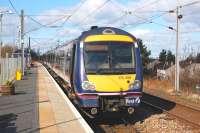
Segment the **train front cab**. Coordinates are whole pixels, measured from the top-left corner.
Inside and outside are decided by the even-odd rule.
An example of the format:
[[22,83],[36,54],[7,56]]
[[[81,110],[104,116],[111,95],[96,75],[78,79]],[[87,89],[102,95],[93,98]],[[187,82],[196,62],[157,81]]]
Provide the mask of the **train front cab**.
[[92,34],[85,37],[78,42],[77,42],[74,71],[73,74],[73,78],[74,86],[79,105],[82,108],[90,112],[89,113],[93,115],[97,114],[99,112],[110,111],[108,112],[119,111],[125,109],[127,110],[129,114],[133,113],[135,108],[140,104],[140,98],[142,94],[142,85],[143,81],[142,76],[142,67],[141,63],[140,50],[137,44],[136,39],[129,34],[98,34],[96,35]]

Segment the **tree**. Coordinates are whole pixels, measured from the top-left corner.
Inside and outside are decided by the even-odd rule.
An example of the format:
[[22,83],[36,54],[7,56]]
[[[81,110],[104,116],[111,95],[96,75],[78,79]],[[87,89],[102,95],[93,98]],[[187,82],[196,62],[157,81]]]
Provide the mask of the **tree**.
[[10,57],[13,51],[13,47],[8,45],[6,45],[2,47],[1,52],[1,57],[5,58],[6,57],[6,53],[8,53],[8,57]]
[[195,58],[191,53],[186,59],[185,61],[189,63],[190,63],[194,62]]
[[31,54],[31,58],[34,60],[38,60],[39,58],[39,56],[37,52],[34,52],[36,51],[31,49],[30,54]]
[[170,50],[167,51],[167,57],[166,55],[167,61],[170,65],[172,61],[174,64],[175,62],[175,54],[174,56]]
[[141,52],[141,54],[143,66],[146,66],[150,61],[150,57],[149,56],[151,55],[151,51],[147,49],[148,48],[144,45],[142,40],[141,39],[137,39],[137,42]]
[[159,55],[159,61],[163,63],[165,63],[167,59],[167,53],[165,49],[162,49],[162,50]]

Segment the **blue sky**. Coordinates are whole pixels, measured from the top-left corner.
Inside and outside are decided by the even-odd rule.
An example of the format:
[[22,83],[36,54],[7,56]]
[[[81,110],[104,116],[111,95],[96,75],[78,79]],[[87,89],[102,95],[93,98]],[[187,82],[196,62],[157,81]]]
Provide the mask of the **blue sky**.
[[[166,0],[158,0],[157,4],[154,0],[111,0],[105,4],[106,0],[32,0],[11,0],[18,13],[22,9],[24,10],[26,15],[38,15],[36,16],[30,16],[35,20],[44,25],[54,21],[60,17],[55,15],[62,15],[73,14],[69,20],[65,22],[65,18],[49,26],[54,26],[54,28],[42,28],[39,30],[26,34],[25,39],[26,43],[29,36],[33,39],[33,47],[37,49],[38,48],[46,50],[56,46],[59,39],[61,43],[77,37],[83,30],[87,30],[92,25],[120,27],[136,36],[137,37],[142,39],[147,46],[152,52],[152,57],[157,57],[162,48],[172,50],[174,53],[175,47],[175,32],[167,29],[167,26],[171,26],[175,28],[175,14],[166,14],[152,21],[156,23],[143,23],[151,21],[149,17],[159,15],[164,11],[167,11],[175,8],[179,3],[182,5],[196,0],[179,0],[179,2],[172,0],[164,1]],[[193,49],[197,50],[194,52],[199,52],[200,46],[198,39],[200,35],[200,16],[198,13],[200,10],[200,4],[196,4],[180,10],[183,15],[181,22],[180,30],[188,33],[181,34],[180,43],[181,43],[182,55],[186,53],[182,50],[186,47],[189,47],[187,54],[191,53]],[[3,36],[8,35],[8,37],[3,37],[3,42],[16,42],[18,30],[17,26],[19,26],[19,17],[16,15],[4,15],[3,20]],[[25,17],[25,31],[27,31],[40,27],[40,25],[36,23],[29,18]],[[11,6],[8,0],[0,0],[0,11],[7,9],[14,11]],[[64,26],[55,28],[55,26],[60,26],[64,22]],[[132,14],[126,14],[127,11],[132,12]],[[5,26],[11,23],[14,26]],[[124,16],[118,20],[120,16]],[[197,29],[197,33],[193,31]],[[191,15],[184,15],[192,13]],[[50,15],[48,16],[41,16],[43,15]],[[117,21],[112,21],[117,19]]]
[[[59,7],[61,7],[65,8],[70,7],[78,3],[80,1],[78,0],[11,0],[13,4],[19,12],[22,8],[23,9],[29,14],[37,14],[45,10],[51,9]],[[5,6],[6,7],[10,6],[9,1],[7,0],[1,0],[1,6]]]

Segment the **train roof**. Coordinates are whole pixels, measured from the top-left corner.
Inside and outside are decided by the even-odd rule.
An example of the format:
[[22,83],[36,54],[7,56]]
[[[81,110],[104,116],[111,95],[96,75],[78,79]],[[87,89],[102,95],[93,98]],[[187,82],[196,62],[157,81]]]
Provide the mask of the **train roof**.
[[81,40],[83,40],[87,37],[91,35],[97,35],[110,34],[121,35],[125,35],[130,37],[134,39],[135,40],[137,39],[131,34],[123,30],[117,28],[111,27],[96,27],[94,28],[89,29],[91,30],[85,31],[84,31],[78,39]]
[[63,48],[68,46],[68,45],[73,43],[77,41],[81,41],[85,39],[87,37],[91,35],[107,35],[105,34],[110,35],[123,35],[131,37],[134,41],[135,40],[137,39],[131,34],[123,30],[117,28],[111,27],[94,27],[96,28],[91,28],[90,30],[82,32],[82,33],[79,37],[68,42],[53,49],[54,50],[47,51],[50,52],[56,50],[63,49]]

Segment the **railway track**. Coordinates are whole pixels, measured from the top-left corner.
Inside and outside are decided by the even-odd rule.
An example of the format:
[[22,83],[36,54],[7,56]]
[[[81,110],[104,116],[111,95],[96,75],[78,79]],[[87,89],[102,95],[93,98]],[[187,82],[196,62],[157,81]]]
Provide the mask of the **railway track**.
[[142,103],[152,107],[159,110],[180,120],[181,121],[186,122],[186,123],[191,125],[192,126],[200,129],[200,110],[194,108],[178,103],[176,103],[159,98],[160,97],[153,96],[149,94],[144,93],[144,100],[143,98]]
[[[106,113],[102,115],[101,115],[94,119],[90,119],[77,107],[78,110],[94,131],[96,133],[140,133],[141,131],[135,125],[137,122],[141,122],[141,123],[153,115],[155,115],[165,113],[174,117],[179,120],[191,125],[192,126],[198,128],[200,127],[200,114],[199,110],[193,110],[193,108],[189,108],[189,107],[171,102],[151,95],[147,94],[144,93],[141,104],[133,115],[129,116],[122,112]],[[59,77],[52,71],[49,69],[50,74],[51,74],[61,87],[62,89],[65,85],[61,84],[64,82],[60,81],[59,82]],[[187,116],[189,117],[181,117],[180,115],[185,116],[189,115]],[[183,111],[180,113],[181,109]],[[179,115],[177,115],[178,111]]]
[[133,122],[128,120],[131,120],[127,117],[123,117],[120,113],[115,112],[115,114],[114,115],[109,113],[105,113],[104,115],[98,117],[98,118],[91,120],[92,119],[88,120],[86,117],[86,121],[88,121],[89,125],[92,127],[95,132],[96,133],[139,133],[137,129],[135,127]]

